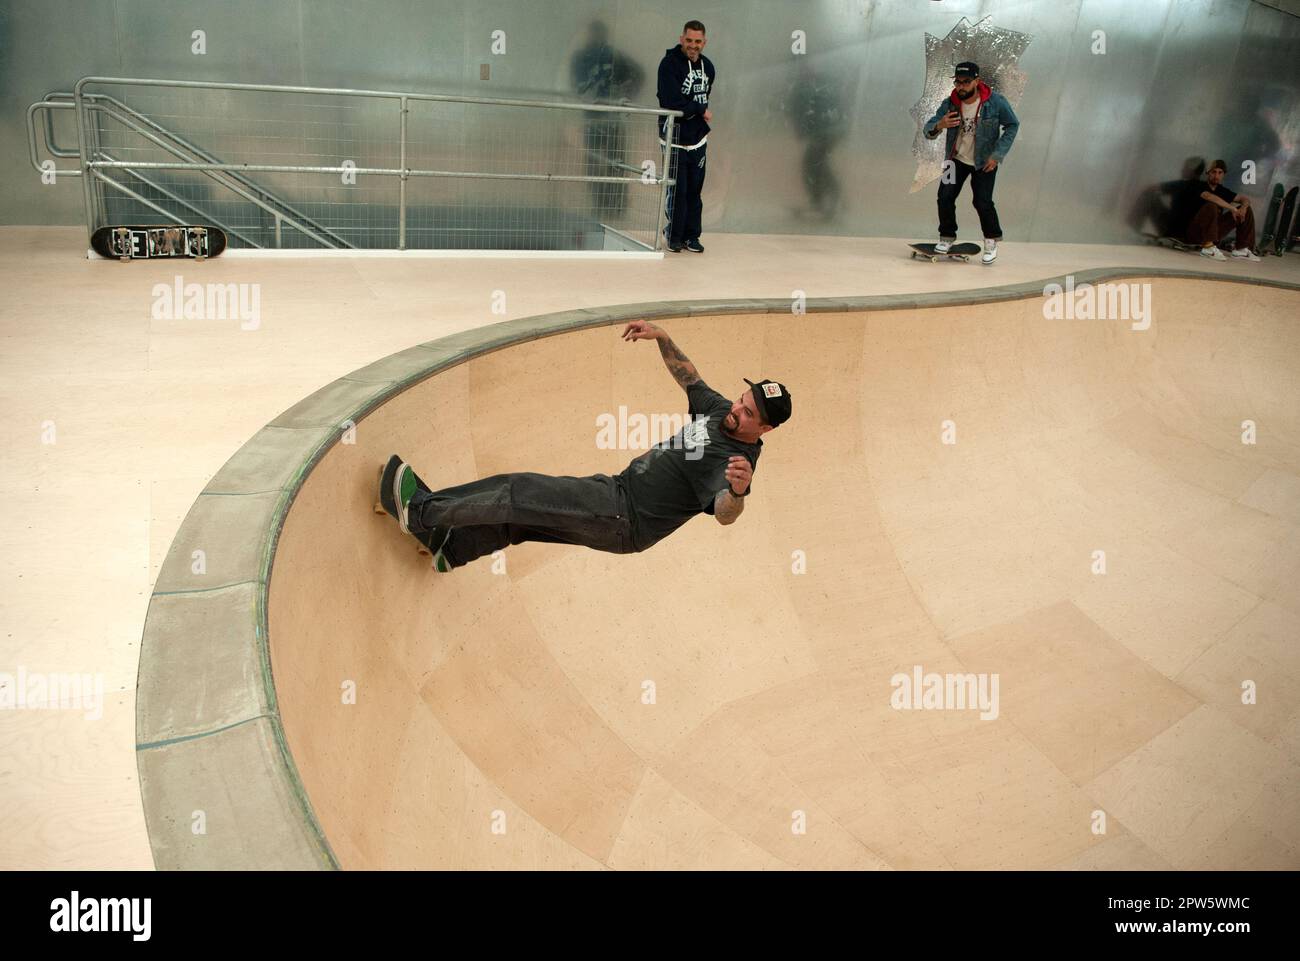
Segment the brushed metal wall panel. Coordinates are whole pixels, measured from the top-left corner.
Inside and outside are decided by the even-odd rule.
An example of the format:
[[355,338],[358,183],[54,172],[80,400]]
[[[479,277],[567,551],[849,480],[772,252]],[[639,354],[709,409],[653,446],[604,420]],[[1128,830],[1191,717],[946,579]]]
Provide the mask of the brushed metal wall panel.
[[[198,0],[119,0],[93,4],[61,0],[9,0],[0,10],[0,160],[29,171],[23,114],[27,104],[86,75],[154,76],[582,100],[573,65],[595,44],[594,22],[604,23],[603,41],[639,103],[653,104],[656,66],[688,17],[704,19],[719,77],[705,197],[705,230],[927,237],[935,230],[934,184],[912,193],[916,124],[909,113],[925,85],[925,33],[944,37],[962,17],[1031,35],[1019,64],[1025,75],[1020,134],[999,179],[996,197],[1008,240],[1127,242],[1144,225],[1152,188],[1179,175],[1188,156],[1230,161],[1230,185],[1262,200],[1273,179],[1298,180],[1300,19],[1251,0],[950,0],[709,0],[650,4],[636,0],[574,0],[559,6],[500,0],[465,5],[451,0],[313,0],[206,2]],[[128,98],[192,134],[221,158],[304,157],[396,166],[396,112],[390,103],[188,92],[157,96],[134,90]],[[481,112],[464,114],[460,125],[481,123],[482,165],[496,159],[544,163],[559,142],[574,145],[594,135],[580,116],[502,120]],[[46,188],[34,173],[0,180],[0,223],[79,223],[82,197],[75,180]],[[273,178],[276,187],[359,229],[390,230],[392,185],[374,184],[375,216],[342,210],[346,200],[372,196],[322,182]],[[410,115],[426,147],[436,141],[438,123],[456,123],[452,110],[444,118]],[[480,185],[461,186],[460,201],[526,194],[484,190]],[[411,184],[413,197],[446,197],[449,185]],[[964,237],[977,225],[967,197],[958,206]],[[195,28],[207,31],[207,54],[189,52]],[[1106,31],[1107,54],[1091,53],[1092,31]],[[793,30],[806,31],[807,54],[791,52]],[[1255,162],[1257,184],[1240,183],[1241,163]],[[506,54],[491,53],[493,30],[505,31]],[[581,192],[552,191],[566,204],[581,205]],[[611,137],[617,151],[650,152]]]

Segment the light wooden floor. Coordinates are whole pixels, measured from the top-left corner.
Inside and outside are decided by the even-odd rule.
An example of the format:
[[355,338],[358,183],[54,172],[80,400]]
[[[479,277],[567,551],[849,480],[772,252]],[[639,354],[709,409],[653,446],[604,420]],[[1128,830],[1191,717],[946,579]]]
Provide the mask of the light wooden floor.
[[[1005,244],[997,266],[908,262],[901,241],[728,235],[708,236],[708,254],[632,264],[403,260],[255,261],[231,259],[177,266],[85,260],[83,230],[5,227],[0,232],[0,396],[3,403],[3,526],[0,671],[100,673],[108,699],[101,719],[89,721],[78,711],[29,710],[0,713],[0,868],[151,868],[136,781],[133,692],[141,628],[152,582],[181,519],[207,480],[252,433],[303,396],[357,367],[416,343],[501,320],[576,307],[667,299],[859,295],[1009,284],[1097,266],[1161,265],[1300,280],[1298,257],[1222,265],[1156,248]],[[245,331],[233,320],[157,320],[150,317],[155,283],[172,284],[178,273],[187,281],[258,284],[261,327]],[[1274,733],[1294,750],[1296,722],[1293,716]],[[952,628],[975,629],[996,620],[965,623],[951,610]],[[1109,789],[1122,795],[1127,781],[1120,770]],[[1273,493],[1277,503],[1290,504],[1286,484]],[[1068,387],[1072,369],[1063,357],[1060,376]],[[1139,652],[1151,664],[1170,652]],[[1032,570],[1024,570],[1028,587],[1038,589]],[[986,643],[970,634],[976,655]]]

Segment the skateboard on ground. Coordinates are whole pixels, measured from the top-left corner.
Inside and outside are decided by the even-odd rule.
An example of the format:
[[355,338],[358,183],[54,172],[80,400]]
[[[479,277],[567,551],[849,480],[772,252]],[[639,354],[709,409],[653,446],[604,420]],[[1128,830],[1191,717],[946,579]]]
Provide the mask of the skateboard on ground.
[[191,258],[197,260],[218,256],[227,247],[225,232],[215,227],[172,225],[149,226],[107,226],[99,228],[92,234],[90,243],[95,252],[109,259],[116,258],[124,262],[133,259],[177,258]]
[[1274,243],[1274,253],[1280,257],[1289,248],[1298,193],[1300,193],[1300,187],[1292,187],[1285,195],[1276,229],[1276,237]]
[[1277,231],[1277,222],[1284,195],[1284,186],[1279,183],[1274,186],[1263,223],[1258,253],[1266,253],[1273,244]]
[[[409,535],[417,541],[419,554],[432,557],[436,548],[431,544],[435,531],[417,533],[412,530]],[[377,514],[386,514],[396,519],[396,514],[387,509],[382,502],[379,490],[382,486],[385,472],[387,465],[380,465],[377,478],[376,497],[373,510]],[[411,475],[415,479],[418,489],[425,494],[432,494],[431,490],[408,465]],[[390,461],[396,459],[401,460],[394,454]]]
[[907,245],[912,249],[911,258],[927,259],[934,263],[945,258],[955,260],[968,261],[970,257],[981,252],[981,248],[978,244],[970,243],[953,244],[946,253],[935,253],[935,243],[918,243]]
[[1152,242],[1157,245],[1174,249],[1180,251],[1199,251],[1200,247],[1194,244],[1190,244],[1176,237],[1166,235],[1152,238]]

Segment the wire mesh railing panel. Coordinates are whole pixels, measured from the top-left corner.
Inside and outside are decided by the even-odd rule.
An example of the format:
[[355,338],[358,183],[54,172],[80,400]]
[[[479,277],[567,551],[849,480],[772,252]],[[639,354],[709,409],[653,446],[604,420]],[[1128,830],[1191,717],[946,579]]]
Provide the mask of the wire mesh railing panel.
[[368,92],[312,91],[94,81],[82,90],[88,160],[111,184],[94,179],[99,221],[112,224],[160,222],[163,209],[177,222],[211,223],[227,230],[231,246],[561,250],[655,247],[662,200],[662,154],[658,113],[564,108]]
[[[414,170],[465,173],[462,177],[413,177],[408,184],[408,244],[418,247],[512,249],[601,249],[608,226],[652,247],[661,191],[655,176],[660,165],[657,120],[654,115],[611,113],[490,105],[415,101],[408,117],[407,164]],[[619,178],[617,182],[579,178]],[[520,175],[535,179],[501,179]]]

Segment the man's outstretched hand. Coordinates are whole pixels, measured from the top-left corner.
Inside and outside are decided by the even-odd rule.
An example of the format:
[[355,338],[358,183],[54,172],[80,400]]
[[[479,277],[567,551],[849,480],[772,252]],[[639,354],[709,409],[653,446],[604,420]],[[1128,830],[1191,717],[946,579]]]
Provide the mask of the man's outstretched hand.
[[729,458],[728,465],[725,472],[726,479],[733,496],[743,496],[748,489],[752,480],[752,466],[746,457],[734,455]]
[[646,321],[632,321],[627,324],[622,335],[622,339],[629,342],[646,339],[659,339],[665,334],[662,329]]

